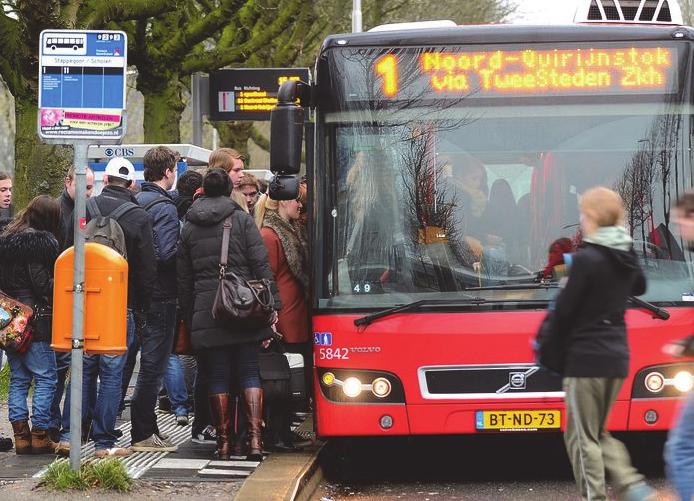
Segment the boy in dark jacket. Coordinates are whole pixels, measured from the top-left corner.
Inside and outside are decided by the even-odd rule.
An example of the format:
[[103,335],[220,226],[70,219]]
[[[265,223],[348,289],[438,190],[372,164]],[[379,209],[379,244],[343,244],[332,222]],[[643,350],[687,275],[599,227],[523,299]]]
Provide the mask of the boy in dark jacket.
[[[668,477],[681,499],[686,500],[694,499],[694,391],[690,391],[685,403],[680,412],[675,425],[670,432],[665,450],[665,457]],[[688,242],[690,251],[694,251],[694,192],[689,191],[678,202],[673,212],[673,221],[679,225],[680,233],[683,239]],[[694,357],[694,334],[678,342],[670,343],[663,348],[664,352],[676,357]]]
[[[152,225],[154,247],[156,259],[156,278],[145,330],[139,338],[140,350],[140,368],[131,405],[131,435],[133,452],[174,452],[177,447],[165,439],[159,437],[155,408],[158,394],[168,367],[175,334],[177,293],[176,276],[176,256],[180,225],[176,207],[169,192],[175,183],[178,154],[166,146],[157,146],[144,153],[144,182],[141,186],[141,191],[135,198],[148,214]],[[187,409],[184,409],[185,419],[187,425]]]
[[556,303],[554,333],[562,339],[565,347],[565,360],[563,372],[566,412],[568,422],[564,436],[567,451],[582,498],[588,500],[606,500],[605,469],[609,472],[621,500],[655,500],[655,491],[644,482],[644,478],[631,464],[629,455],[623,444],[611,436],[605,429],[606,420],[628,373],[629,353],[624,315],[629,295],[642,295],[646,288],[645,278],[632,247],[632,239],[623,226],[624,212],[622,200],[617,193],[602,186],[585,191],[581,199],[580,205],[583,246],[574,254],[566,286],[559,295]]

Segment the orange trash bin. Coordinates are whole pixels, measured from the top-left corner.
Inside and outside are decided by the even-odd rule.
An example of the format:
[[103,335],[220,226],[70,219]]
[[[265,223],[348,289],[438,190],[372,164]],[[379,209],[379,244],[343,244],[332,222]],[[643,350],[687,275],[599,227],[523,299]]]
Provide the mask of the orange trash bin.
[[[93,243],[85,243],[85,270],[84,349],[87,354],[105,354],[120,355],[127,351],[127,313],[128,267],[127,261],[116,251],[104,245]],[[74,247],[70,247],[58,257],[55,266],[53,305],[52,348],[57,351],[70,351],[72,347],[73,265]]]

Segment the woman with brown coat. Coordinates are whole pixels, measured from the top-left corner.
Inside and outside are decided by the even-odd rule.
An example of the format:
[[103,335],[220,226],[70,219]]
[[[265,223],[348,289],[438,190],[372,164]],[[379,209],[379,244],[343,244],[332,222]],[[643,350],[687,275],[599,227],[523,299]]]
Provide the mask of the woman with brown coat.
[[276,281],[283,308],[278,312],[279,318],[275,328],[281,333],[288,352],[304,353],[303,349],[309,339],[308,330],[307,305],[308,282],[307,245],[297,224],[301,215],[300,211],[302,204],[300,200],[277,201],[264,194],[256,204],[256,221],[268,252],[270,266]]

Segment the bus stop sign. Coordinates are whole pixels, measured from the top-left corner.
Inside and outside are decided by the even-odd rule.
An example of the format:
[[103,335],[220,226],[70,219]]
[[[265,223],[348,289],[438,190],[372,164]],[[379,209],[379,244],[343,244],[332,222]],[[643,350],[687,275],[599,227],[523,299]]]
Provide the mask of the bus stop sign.
[[124,113],[126,97],[127,37],[123,31],[61,30],[44,30],[40,37],[39,59],[38,130],[42,139],[71,140],[119,141],[124,135]]

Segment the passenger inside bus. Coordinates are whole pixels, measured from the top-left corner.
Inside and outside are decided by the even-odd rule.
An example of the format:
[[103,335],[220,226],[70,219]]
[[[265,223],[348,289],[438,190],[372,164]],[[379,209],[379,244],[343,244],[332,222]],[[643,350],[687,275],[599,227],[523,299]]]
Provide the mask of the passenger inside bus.
[[[383,150],[374,149],[364,149],[356,152],[353,163],[347,174],[346,181],[347,192],[345,209],[350,221],[345,252],[352,289],[376,288],[387,279],[395,224],[393,218],[396,208],[392,184],[393,174]],[[372,217],[376,213],[380,217]]]

